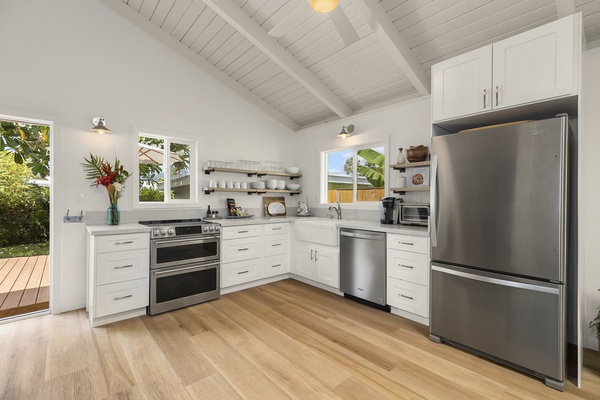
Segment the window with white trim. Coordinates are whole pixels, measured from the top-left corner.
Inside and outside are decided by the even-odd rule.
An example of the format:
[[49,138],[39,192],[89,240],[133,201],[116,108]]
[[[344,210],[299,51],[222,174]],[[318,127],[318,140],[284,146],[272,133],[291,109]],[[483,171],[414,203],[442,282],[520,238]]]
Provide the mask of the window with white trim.
[[137,197],[139,205],[182,204],[192,204],[197,202],[196,178],[196,168],[194,168],[196,156],[196,142],[188,140],[140,132],[138,138],[138,186]]
[[335,202],[360,204],[377,202],[385,196],[385,145],[380,144],[373,146],[367,146],[363,145],[350,148],[322,152],[323,165],[321,182],[321,203],[331,203]]

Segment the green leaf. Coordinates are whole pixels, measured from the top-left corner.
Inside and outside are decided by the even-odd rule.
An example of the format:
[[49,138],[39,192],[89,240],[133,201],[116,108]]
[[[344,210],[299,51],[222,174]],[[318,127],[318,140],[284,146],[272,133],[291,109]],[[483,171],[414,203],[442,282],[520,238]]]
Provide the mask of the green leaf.
[[385,166],[385,156],[382,154],[372,149],[363,149],[357,151],[357,154],[365,160],[370,163],[378,165],[379,167],[384,168]]

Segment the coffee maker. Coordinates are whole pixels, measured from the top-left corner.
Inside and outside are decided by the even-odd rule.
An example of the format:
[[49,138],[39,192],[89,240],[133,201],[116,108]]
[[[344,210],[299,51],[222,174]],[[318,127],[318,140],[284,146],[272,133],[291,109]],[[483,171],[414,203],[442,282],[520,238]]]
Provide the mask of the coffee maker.
[[397,224],[398,220],[399,206],[403,199],[396,197],[384,197],[381,201],[380,205],[381,215],[380,222],[383,224]]

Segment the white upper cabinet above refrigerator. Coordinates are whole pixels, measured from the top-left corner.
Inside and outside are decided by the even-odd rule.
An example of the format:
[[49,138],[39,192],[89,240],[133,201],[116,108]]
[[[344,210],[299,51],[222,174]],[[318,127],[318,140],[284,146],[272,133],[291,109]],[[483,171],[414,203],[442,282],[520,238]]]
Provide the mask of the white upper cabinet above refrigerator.
[[432,110],[434,122],[556,98],[578,94],[580,48],[581,46],[581,14],[575,14],[501,41],[442,62],[432,66]]
[[432,66],[431,72],[432,78],[433,121],[443,120],[460,116],[491,110],[491,86],[492,56],[492,44],[461,55]]

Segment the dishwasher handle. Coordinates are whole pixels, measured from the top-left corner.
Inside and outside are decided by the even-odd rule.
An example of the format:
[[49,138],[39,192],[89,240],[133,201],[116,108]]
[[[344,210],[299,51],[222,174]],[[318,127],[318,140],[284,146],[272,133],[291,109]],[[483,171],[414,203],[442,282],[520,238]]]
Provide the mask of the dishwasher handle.
[[359,233],[341,230],[339,235],[343,236],[362,239],[373,240],[381,240],[385,239],[385,234],[383,233],[371,233],[361,232]]

